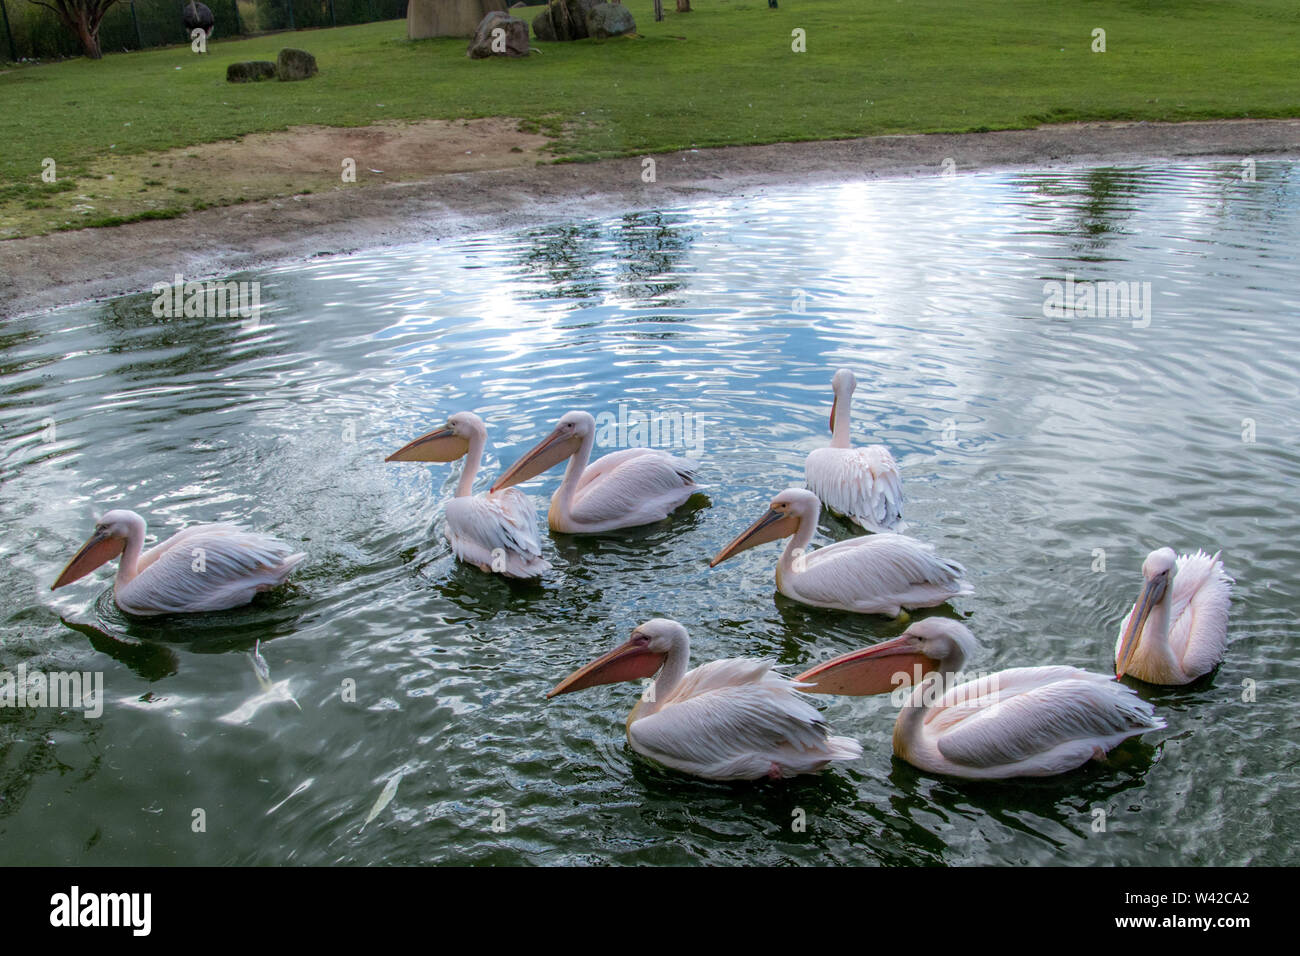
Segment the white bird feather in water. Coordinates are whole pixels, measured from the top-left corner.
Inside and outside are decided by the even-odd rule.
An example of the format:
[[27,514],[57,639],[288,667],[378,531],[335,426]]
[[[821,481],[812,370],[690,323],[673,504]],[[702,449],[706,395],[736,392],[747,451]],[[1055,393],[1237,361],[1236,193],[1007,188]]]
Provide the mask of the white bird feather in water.
[[895,755],[928,772],[971,779],[1058,775],[1099,758],[1127,738],[1166,726],[1149,704],[1110,677],[1068,666],[1012,668],[944,688],[944,678],[956,678],[969,654],[978,646],[968,629],[954,620],[930,618],[913,624],[899,638],[843,655],[814,667],[798,677],[814,693],[862,695],[890,692],[912,681],[918,668],[929,675],[913,688],[894,725],[893,744]]
[[816,531],[821,507],[815,494],[802,489],[787,489],[774,497],[766,513],[728,545],[710,562],[712,567],[758,544],[791,537],[776,567],[776,584],[781,594],[811,606],[897,617],[904,608],[929,607],[973,592],[959,563],[937,556],[932,546],[902,535],[885,533],[854,538],[810,551],[806,549]]
[[142,551],[146,528],[144,518],[129,510],[112,510],[97,520],[95,531],[54,582],[52,589],[68,585],[115,557],[120,557],[113,590],[117,605],[125,611],[141,616],[222,610],[245,605],[257,594],[282,584],[292,570],[307,557],[274,538],[227,524],[205,524],[187,528],[147,551]]
[[658,449],[636,448],[613,452],[588,465],[595,440],[595,419],[588,412],[574,411],[563,415],[552,432],[514,464],[492,485],[495,492],[531,479],[564,460],[569,459],[561,484],[552,497],[547,520],[551,530],[571,534],[596,533],[640,526],[663,520],[703,487],[696,483],[695,462]]
[[902,514],[903,496],[901,478],[896,461],[887,447],[879,444],[855,448],[850,446],[852,395],[856,387],[856,379],[851,370],[839,369],[831,380],[835,396],[830,422],[832,437],[830,446],[814,450],[806,457],[805,470],[808,487],[833,513],[841,515],[869,531],[901,533],[907,529]]
[[260,640],[257,640],[253,650],[248,655],[257,680],[262,692],[250,698],[234,710],[218,718],[221,722],[238,725],[249,722],[258,711],[267,705],[280,702],[290,702],[301,712],[301,705],[291,693],[289,680],[284,680],[277,683],[272,683],[269,665],[260,651]]
[[399,771],[390,777],[380,794],[371,808],[361,827],[361,831],[370,823],[385,809],[395,796],[405,771]]
[[1169,547],[1150,552],[1143,566],[1144,586],[1136,602],[1122,623],[1115,647],[1116,674],[1132,676],[1152,684],[1183,685],[1208,673],[1224,659],[1233,580],[1227,573],[1217,553],[1211,556],[1202,551],[1178,556]]
[[444,508],[448,539],[456,558],[481,569],[514,578],[534,578],[549,570],[551,566],[542,556],[536,511],[530,499],[515,488],[480,496],[473,495],[473,483],[481,464],[487,436],[486,427],[478,416],[469,412],[459,412],[450,416],[445,424],[413,441],[388,457],[385,461],[451,462],[464,457],[465,461],[455,496]]
[[604,684],[658,676],[628,717],[627,734],[632,750],[671,769],[714,780],[781,778],[819,771],[833,761],[855,760],[863,754],[859,743],[849,738],[831,735],[821,715],[799,691],[799,685],[773,670],[773,660],[724,659],[687,671],[690,638],[681,623],[658,618],[638,626],[628,642],[564,679],[547,697]]

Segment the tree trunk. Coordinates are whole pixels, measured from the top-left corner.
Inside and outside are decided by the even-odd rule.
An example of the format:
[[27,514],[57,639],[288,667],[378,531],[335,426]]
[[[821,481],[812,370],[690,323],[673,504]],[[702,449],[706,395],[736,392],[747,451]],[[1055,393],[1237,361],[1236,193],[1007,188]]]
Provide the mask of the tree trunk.
[[75,19],[72,25],[82,45],[86,56],[92,59],[102,59],[102,53],[98,37],[98,23],[91,25],[88,12],[83,8],[75,10]]
[[691,12],[690,0],[676,0],[676,12]]

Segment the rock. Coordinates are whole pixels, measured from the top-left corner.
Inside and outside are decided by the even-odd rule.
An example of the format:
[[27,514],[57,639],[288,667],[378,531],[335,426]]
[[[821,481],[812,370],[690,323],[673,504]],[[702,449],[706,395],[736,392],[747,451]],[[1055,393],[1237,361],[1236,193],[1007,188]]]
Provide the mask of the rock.
[[550,42],[558,40],[551,18],[549,8],[536,15],[532,22],[533,33],[539,41]]
[[484,16],[494,10],[504,11],[508,5],[504,0],[409,0],[407,15],[408,39],[420,39],[434,37],[471,37]]
[[276,75],[276,64],[270,61],[243,61],[229,64],[227,70],[227,81],[238,83],[274,79]]
[[492,11],[485,16],[479,24],[467,50],[467,57],[478,59],[496,56],[527,57],[530,52],[528,24],[523,20],[498,11]]
[[276,66],[276,76],[283,81],[307,79],[317,74],[318,70],[314,56],[306,51],[290,48],[284,48],[279,53]]
[[533,28],[538,40],[557,40],[566,41],[586,38],[589,34],[587,28],[587,17],[590,10],[601,4],[601,0],[550,0],[548,7],[533,20]]
[[634,33],[636,29],[634,18],[623,4],[598,3],[586,13],[586,28],[588,36],[599,39]]

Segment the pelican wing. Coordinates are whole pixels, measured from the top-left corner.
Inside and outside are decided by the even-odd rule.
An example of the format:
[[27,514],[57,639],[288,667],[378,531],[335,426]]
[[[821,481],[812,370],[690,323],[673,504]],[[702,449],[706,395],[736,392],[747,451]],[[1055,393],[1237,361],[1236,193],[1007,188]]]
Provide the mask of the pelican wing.
[[445,507],[449,539],[454,553],[461,560],[516,576],[536,576],[551,567],[542,559],[535,507],[529,498],[515,487],[484,496],[453,498]]
[[832,760],[855,759],[862,754],[860,746],[848,738],[832,737],[820,713],[798,691],[798,684],[772,670],[774,660],[727,659],[706,664],[688,673],[656,712],[631,722],[628,736],[637,750],[665,764],[716,779],[751,778],[766,775],[775,763],[786,773],[808,772]]
[[823,448],[814,450],[806,459],[805,469],[808,486],[832,511],[847,516],[856,523],[873,532],[902,531],[905,527],[902,517],[902,485],[897,463],[888,449],[881,444],[859,448]]
[[186,545],[196,537],[205,537],[209,535],[223,535],[236,536],[249,533],[240,527],[229,523],[211,523],[192,526],[180,531],[141,554],[137,567],[137,573],[141,573],[164,554],[173,549],[186,550]]
[[230,525],[217,524],[199,526],[183,531],[149,552],[148,565],[116,593],[118,604],[131,613],[153,614],[220,610],[246,603],[258,592],[282,583],[294,566],[307,557],[274,538]]
[[642,512],[647,522],[664,517],[685,500],[695,485],[695,462],[655,449],[632,449],[605,456],[586,469],[575,495],[571,515],[576,521],[586,524],[603,522]]
[[951,762],[978,769],[1018,763],[1074,741],[1094,741],[1101,747],[1113,746],[1117,739],[1164,726],[1149,703],[1141,700],[1131,689],[1102,675],[1071,668],[1018,668],[950,689],[943,699],[952,700],[957,712],[943,715],[938,725],[926,724],[935,733],[937,750]]
[[1185,674],[1195,677],[1208,672],[1223,659],[1231,598],[1232,579],[1226,572],[1217,552],[1212,558],[1201,550],[1193,554],[1179,556],[1170,595],[1169,630],[1170,648]]
[[938,557],[932,546],[898,534],[884,533],[837,543],[809,552],[796,582],[799,593],[819,602],[866,603],[881,600],[906,606],[913,600],[941,595],[954,596],[972,593],[964,578],[965,570],[959,563]]

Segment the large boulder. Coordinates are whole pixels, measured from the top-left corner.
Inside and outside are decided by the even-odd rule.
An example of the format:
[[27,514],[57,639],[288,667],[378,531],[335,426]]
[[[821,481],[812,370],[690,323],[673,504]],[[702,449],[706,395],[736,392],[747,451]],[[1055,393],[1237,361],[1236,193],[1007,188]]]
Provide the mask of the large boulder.
[[533,30],[539,40],[554,41],[564,41],[582,39],[588,37],[587,18],[590,10],[601,4],[601,0],[550,0],[547,7],[533,19]]
[[494,11],[487,14],[479,24],[469,44],[467,52],[468,57],[476,59],[498,56],[525,57],[530,53],[528,25],[525,21],[502,12]]
[[623,4],[596,3],[587,11],[585,24],[588,36],[598,39],[605,39],[609,37],[635,33],[636,26],[633,16]]
[[227,80],[234,83],[253,82],[274,79],[276,75],[276,63],[269,61],[244,61],[229,64],[227,70]]
[[302,80],[316,75],[318,71],[315,59],[313,55],[303,50],[291,48],[286,48],[279,51],[276,67],[276,76],[283,81]]
[[471,37],[486,14],[494,10],[504,11],[507,6],[506,0],[409,0],[407,17],[408,39],[421,39],[435,37]]

